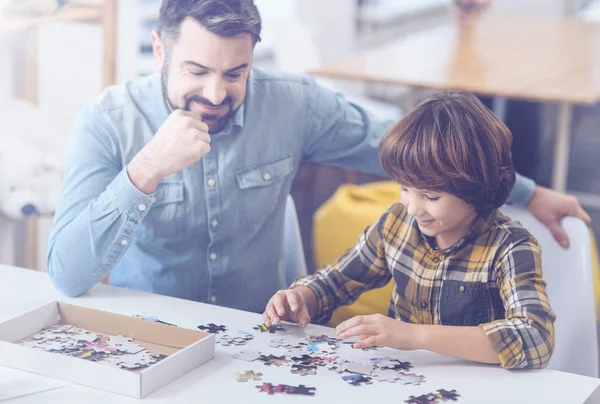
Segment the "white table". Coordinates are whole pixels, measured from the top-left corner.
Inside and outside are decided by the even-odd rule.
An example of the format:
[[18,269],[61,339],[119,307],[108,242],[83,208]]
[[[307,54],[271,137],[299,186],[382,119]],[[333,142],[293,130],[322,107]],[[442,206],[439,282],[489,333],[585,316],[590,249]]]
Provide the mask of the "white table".
[[[292,375],[289,368],[268,367],[259,362],[247,363],[231,358],[232,354],[243,349],[277,353],[281,350],[268,348],[267,342],[272,334],[255,332],[251,327],[262,322],[261,315],[103,285],[98,285],[82,297],[75,299],[64,298],[52,286],[47,274],[13,267],[0,266],[0,322],[52,300],[60,300],[88,307],[130,315],[140,313],[156,316],[162,320],[191,328],[208,323],[224,324],[231,330],[237,329],[251,331],[256,337],[244,347],[224,347],[217,345],[215,359],[145,398],[150,401],[170,403],[213,402],[255,403],[280,402],[367,403],[377,399],[381,402],[402,402],[412,395],[416,396],[442,389],[455,389],[461,394],[458,403],[582,403],[593,393],[593,397],[586,402],[600,402],[600,396],[596,397],[600,380],[551,370],[510,372],[497,367],[480,365],[423,351],[405,352],[384,349],[373,351],[355,351],[343,344],[337,353],[349,359],[366,361],[373,356],[393,356],[413,364],[415,373],[424,375],[427,382],[419,386],[404,386],[381,382],[365,386],[350,386],[338,374],[319,367],[316,377]],[[40,403],[140,403],[138,400],[76,385],[69,385],[60,388],[10,400],[9,404]],[[316,395],[312,397],[277,395],[271,396],[259,392],[254,386],[263,382],[237,383],[232,376],[232,372],[250,370],[263,373],[263,381],[275,384],[305,385],[317,388]],[[334,335],[334,329],[310,325],[305,331],[291,327],[296,333]],[[2,374],[16,371],[0,367],[0,387]]]

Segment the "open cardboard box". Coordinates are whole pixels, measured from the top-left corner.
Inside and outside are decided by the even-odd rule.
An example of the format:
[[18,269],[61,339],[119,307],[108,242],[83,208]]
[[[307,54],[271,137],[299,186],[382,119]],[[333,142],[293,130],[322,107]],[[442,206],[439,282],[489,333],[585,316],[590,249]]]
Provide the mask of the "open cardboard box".
[[[86,308],[61,302],[51,302],[0,324],[0,365],[6,366],[124,395],[141,398],[165,385],[213,358],[215,350],[215,339],[213,334],[162,324],[108,312]],[[133,338],[136,343],[146,348],[153,354],[166,354],[168,357],[144,369],[130,370],[110,366],[78,358],[27,347],[17,343],[29,338],[44,328],[56,324],[69,324],[98,334],[113,335],[121,335]]]

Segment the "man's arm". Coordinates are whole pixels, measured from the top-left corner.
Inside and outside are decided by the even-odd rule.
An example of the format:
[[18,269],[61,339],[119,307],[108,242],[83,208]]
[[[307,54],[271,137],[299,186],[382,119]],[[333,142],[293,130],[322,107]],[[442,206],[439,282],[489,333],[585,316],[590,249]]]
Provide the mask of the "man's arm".
[[113,134],[98,112],[91,108],[85,108],[79,115],[75,123],[71,137],[70,147],[61,197],[50,238],[48,256],[48,266],[49,274],[55,286],[63,293],[69,296],[81,295],[107,275],[126,251],[133,237],[135,231],[152,205],[152,196],[144,194],[132,184],[127,174],[126,167],[121,167],[119,159],[119,150]]
[[133,158],[128,166],[123,166],[121,152],[115,135],[100,113],[92,108],[83,110],[75,123],[60,204],[51,235],[48,256],[49,273],[57,289],[70,296],[80,296],[109,273],[128,248],[138,227],[153,204],[154,199],[152,194],[162,179],[193,164],[210,151],[210,138],[207,125],[188,112],[179,110],[173,112],[149,142]]

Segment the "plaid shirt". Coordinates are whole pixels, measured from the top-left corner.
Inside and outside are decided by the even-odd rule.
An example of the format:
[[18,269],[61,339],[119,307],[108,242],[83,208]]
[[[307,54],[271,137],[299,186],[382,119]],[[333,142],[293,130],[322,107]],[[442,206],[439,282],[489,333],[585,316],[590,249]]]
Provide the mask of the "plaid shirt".
[[541,249],[537,241],[527,230],[495,210],[486,218],[478,216],[466,237],[449,248],[441,250],[435,248],[435,241],[421,233],[414,218],[408,215],[404,205],[399,203],[394,205],[373,225],[362,234],[358,243],[343,254],[334,264],[315,274],[300,278],[291,286],[304,285],[310,288],[317,297],[317,314],[313,320],[324,324],[338,306],[352,304],[363,292],[386,285],[393,276],[395,282],[390,307],[396,318],[409,323],[440,325],[482,326],[498,353],[501,365],[506,368],[541,368],[547,365],[554,349],[554,326],[555,316],[550,306],[541,269]]

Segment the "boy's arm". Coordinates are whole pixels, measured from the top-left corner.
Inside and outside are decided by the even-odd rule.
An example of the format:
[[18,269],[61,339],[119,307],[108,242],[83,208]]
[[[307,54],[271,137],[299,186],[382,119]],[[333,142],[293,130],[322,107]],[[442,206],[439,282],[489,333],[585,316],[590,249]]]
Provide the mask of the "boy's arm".
[[495,349],[503,367],[508,368],[542,368],[547,366],[554,349],[554,322],[556,317],[551,308],[546,290],[546,282],[542,279],[541,256],[541,249],[536,239],[532,235],[512,242],[500,254],[494,271],[494,275],[505,310],[505,319],[481,325]]
[[500,363],[499,358],[494,346],[484,331],[481,327],[467,327],[434,325],[417,325],[420,336],[420,348],[446,355],[483,363],[496,364]]
[[300,293],[314,299],[313,309],[307,306],[314,323],[326,323],[336,308],[343,305],[350,305],[365,291],[385,286],[391,278],[386,262],[382,236],[387,226],[396,219],[392,209],[388,211],[374,224],[367,228],[360,238],[357,244],[346,251],[335,263],[312,275],[300,278],[292,284],[289,288],[297,288],[301,287],[309,289],[314,297],[305,290]]

